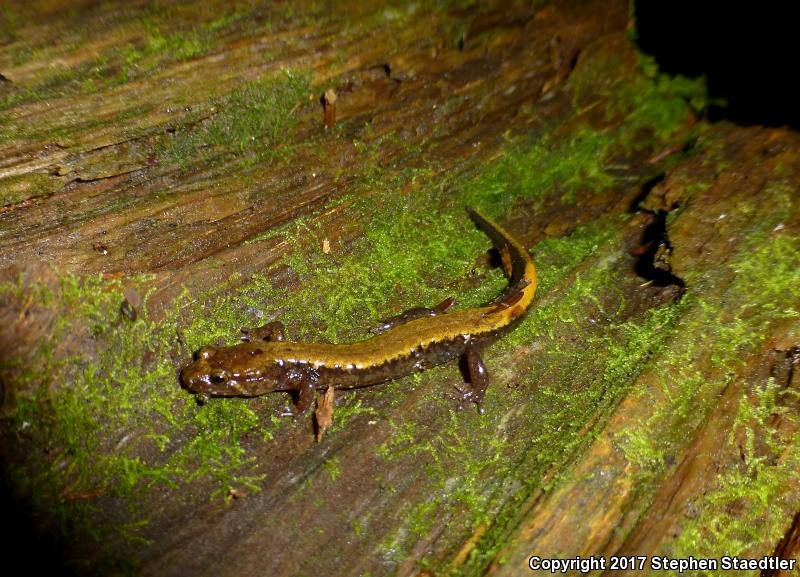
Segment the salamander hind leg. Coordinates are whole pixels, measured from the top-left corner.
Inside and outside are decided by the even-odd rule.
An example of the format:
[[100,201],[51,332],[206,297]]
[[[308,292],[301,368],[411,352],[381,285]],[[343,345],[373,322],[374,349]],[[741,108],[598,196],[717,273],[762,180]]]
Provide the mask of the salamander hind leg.
[[251,329],[244,328],[240,331],[242,332],[241,340],[247,342],[262,340],[263,341],[284,341],[285,337],[284,332],[285,331],[283,323],[279,321],[274,321],[262,326]]
[[317,406],[315,412],[315,434],[317,443],[321,441],[325,433],[333,425],[333,416],[335,393],[335,386],[329,385],[326,391],[323,395],[317,397]]
[[380,334],[389,330],[395,327],[420,318],[436,316],[444,313],[454,305],[456,301],[453,297],[449,297],[432,308],[422,307],[418,307],[412,308],[398,315],[385,320],[381,321],[378,326],[372,329],[372,333]]
[[470,345],[466,347],[464,354],[464,358],[470,381],[461,386],[456,387],[461,394],[461,400],[474,403],[478,406],[479,412],[483,414],[483,409],[480,404],[484,397],[488,384],[488,374],[485,366],[476,348]]
[[293,409],[294,416],[298,417],[304,414],[310,408],[315,396],[315,382],[310,379],[305,379],[301,381],[297,391],[297,395]]

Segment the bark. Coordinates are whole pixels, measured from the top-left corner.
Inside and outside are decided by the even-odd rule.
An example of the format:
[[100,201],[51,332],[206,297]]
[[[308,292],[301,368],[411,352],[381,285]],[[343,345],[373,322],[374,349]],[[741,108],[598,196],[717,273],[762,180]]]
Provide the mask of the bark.
[[[50,548],[52,562],[79,574],[206,575],[334,575],[521,574],[531,558],[606,558],[602,573],[646,575],[652,566],[612,569],[611,556],[798,558],[800,423],[796,417],[800,382],[800,215],[795,198],[800,172],[800,137],[788,130],[706,123],[700,82],[662,77],[630,40],[633,24],[625,2],[377,6],[309,4],[75,2],[11,3],[0,15],[0,365],[0,441],[6,497],[21,554],[26,541]],[[278,418],[289,400],[280,394],[196,404],[176,376],[200,345],[236,342],[239,328],[283,318],[292,339],[339,341],[365,339],[378,320],[455,295],[463,307],[489,300],[504,286],[484,238],[471,229],[463,207],[474,203],[500,220],[531,249],[543,283],[525,322],[482,354],[492,379],[482,416],[447,395],[463,378],[453,365],[379,386],[336,394],[332,425],[317,444],[312,420]]]

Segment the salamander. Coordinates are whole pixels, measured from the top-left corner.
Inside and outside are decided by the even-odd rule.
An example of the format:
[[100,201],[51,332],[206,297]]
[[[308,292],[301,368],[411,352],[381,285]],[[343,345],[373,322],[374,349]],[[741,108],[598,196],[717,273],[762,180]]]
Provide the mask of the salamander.
[[484,306],[448,312],[455,300],[450,298],[432,308],[417,307],[381,323],[374,331],[375,335],[363,341],[345,344],[309,343],[290,342],[285,339],[283,323],[276,321],[244,334],[242,343],[224,347],[205,346],[197,352],[195,360],[181,371],[181,379],[185,387],[199,396],[256,396],[275,391],[287,391],[296,394],[295,414],[303,413],[309,406],[317,389],[342,389],[368,386],[392,380],[463,356],[470,382],[458,387],[463,401],[475,403],[479,408],[488,384],[487,370],[479,354],[479,347],[513,326],[522,317],[533,301],[537,286],[536,268],[532,259],[522,244],[501,227],[474,208],[467,208],[468,213],[477,227],[491,239],[501,258],[501,264],[510,281],[507,290]]

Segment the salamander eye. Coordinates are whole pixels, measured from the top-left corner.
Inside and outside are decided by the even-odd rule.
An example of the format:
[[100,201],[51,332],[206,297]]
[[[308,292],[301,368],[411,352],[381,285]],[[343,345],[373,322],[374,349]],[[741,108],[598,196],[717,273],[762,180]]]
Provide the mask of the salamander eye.
[[198,352],[197,357],[203,359],[207,359],[211,357],[216,353],[216,349],[214,347],[206,346],[201,348]]
[[222,384],[228,381],[229,377],[227,372],[223,370],[215,370],[210,376],[211,382],[215,384]]

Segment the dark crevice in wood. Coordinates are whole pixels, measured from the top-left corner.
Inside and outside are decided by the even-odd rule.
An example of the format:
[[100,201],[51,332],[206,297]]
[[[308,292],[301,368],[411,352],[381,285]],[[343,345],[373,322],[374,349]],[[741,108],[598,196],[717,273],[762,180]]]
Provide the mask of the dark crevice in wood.
[[633,213],[638,212],[643,201],[648,197],[655,186],[664,181],[665,177],[665,172],[660,172],[660,173],[643,183],[640,191],[631,201],[628,212]]
[[771,352],[770,356],[771,360],[770,375],[781,387],[790,388],[794,379],[798,373],[798,369],[800,369],[800,345],[785,349],[776,349]]
[[686,285],[683,279],[673,273],[669,261],[673,248],[667,233],[666,221],[667,211],[659,210],[651,213],[652,217],[650,222],[643,232],[640,246],[634,252],[634,256],[638,256],[634,269],[637,275],[660,287],[674,286],[678,288],[678,299],[685,291]]
[[[771,556],[787,560],[796,559],[797,555],[800,550],[800,512],[797,511],[790,526],[779,542]],[[760,577],[776,577],[784,573],[777,569],[765,569],[760,572]]]

